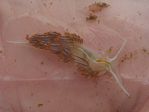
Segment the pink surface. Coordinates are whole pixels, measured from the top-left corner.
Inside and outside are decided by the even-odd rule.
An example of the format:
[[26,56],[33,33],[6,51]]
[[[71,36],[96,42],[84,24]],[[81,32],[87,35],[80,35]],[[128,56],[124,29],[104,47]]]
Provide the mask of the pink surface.
[[[91,0],[25,0],[0,0],[0,52],[1,50],[0,56],[0,112],[148,112],[149,110],[149,43],[148,31],[149,27],[148,23],[149,17],[148,13],[149,9],[148,5],[149,1],[145,0],[106,0],[111,6],[105,9],[100,13],[98,13],[100,23],[94,22],[91,23],[84,21],[87,14],[87,6],[94,2]],[[106,75],[99,78],[96,82],[80,76],[73,64],[65,64],[59,60],[56,56],[47,52],[36,49],[29,46],[13,44],[8,43],[7,41],[26,41],[25,38],[27,34],[31,34],[50,31],[64,32],[67,28],[70,32],[75,32],[83,38],[87,47],[94,50],[98,53],[100,50],[105,51],[112,46],[113,50],[110,56],[114,55],[123,42],[121,38],[127,39],[127,45],[117,61],[119,63],[117,67],[119,70],[123,78],[125,86],[132,96],[127,97],[120,89],[110,75]],[[123,62],[120,61],[127,55],[129,59],[128,59]]]

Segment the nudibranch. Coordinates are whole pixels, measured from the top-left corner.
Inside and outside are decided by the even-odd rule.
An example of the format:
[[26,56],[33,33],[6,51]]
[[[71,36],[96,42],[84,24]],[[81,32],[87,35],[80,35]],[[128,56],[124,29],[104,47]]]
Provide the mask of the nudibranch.
[[[115,72],[115,68],[114,64],[119,55],[124,47],[126,43],[126,41],[124,41],[122,45],[116,54],[113,58],[109,58],[108,56],[101,55],[99,56],[87,49],[83,44],[83,39],[78,35],[74,33],[65,32],[63,35],[57,32],[45,32],[47,33],[39,34],[35,34],[31,36],[27,36],[26,39],[28,40],[29,44],[37,48],[50,51],[55,54],[65,62],[71,62],[75,63],[80,74],[86,77],[91,77],[95,78],[106,72],[110,72],[116,81],[119,86],[124,92],[125,94],[129,96],[129,94],[128,92],[123,85],[122,81],[119,74]],[[15,43],[20,43],[18,42],[12,42]],[[19,42],[22,43],[24,42]]]

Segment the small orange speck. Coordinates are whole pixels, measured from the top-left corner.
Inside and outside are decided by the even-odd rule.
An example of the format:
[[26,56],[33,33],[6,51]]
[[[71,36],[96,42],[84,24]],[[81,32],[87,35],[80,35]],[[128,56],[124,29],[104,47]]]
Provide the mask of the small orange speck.
[[89,11],[93,12],[94,13],[101,11],[102,9],[108,7],[110,5],[106,4],[108,3],[102,2],[95,3],[97,2],[94,3],[90,5],[89,6]]
[[94,14],[90,13],[86,18],[87,21],[92,20],[96,20],[97,18],[98,17]]
[[43,65],[44,63],[42,60],[40,64]]
[[41,102],[39,105],[38,103],[38,107],[42,107],[43,105]]

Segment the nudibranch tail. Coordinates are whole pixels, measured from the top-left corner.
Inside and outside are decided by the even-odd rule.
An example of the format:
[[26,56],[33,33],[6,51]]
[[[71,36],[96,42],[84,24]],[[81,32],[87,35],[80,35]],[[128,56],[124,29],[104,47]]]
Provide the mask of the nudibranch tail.
[[7,43],[18,44],[28,44],[28,42],[22,41],[7,41]]
[[5,41],[10,44],[15,44],[20,45],[23,46],[21,45],[25,46],[29,46],[29,43],[25,41]]

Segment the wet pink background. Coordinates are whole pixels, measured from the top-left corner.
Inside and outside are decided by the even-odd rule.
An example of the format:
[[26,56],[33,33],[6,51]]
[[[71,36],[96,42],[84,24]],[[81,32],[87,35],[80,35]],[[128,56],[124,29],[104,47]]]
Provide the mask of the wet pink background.
[[[111,5],[98,14],[97,13],[100,23],[94,22],[86,22],[85,19],[88,13],[87,6],[95,2],[92,0],[0,0],[0,79],[0,112],[148,112],[149,110],[149,33],[148,31],[149,27],[148,23],[149,17],[149,13],[148,0],[107,0],[105,1]],[[126,47],[117,60],[117,68],[123,78],[125,87],[126,87],[132,96],[128,97],[122,92],[109,73],[101,77],[96,82],[80,76],[74,65],[62,63],[57,57],[49,52],[38,50],[26,45],[21,45],[8,43],[8,41],[26,41],[25,38],[27,34],[42,33],[49,31],[63,32],[67,30],[79,34],[84,40],[87,47],[94,50],[98,53],[100,50],[105,51],[112,46],[113,50],[109,55],[113,56],[116,52],[123,42],[121,38],[124,38],[128,40]],[[129,58],[122,63],[121,61],[126,54]],[[131,53],[133,57],[130,57]]]

